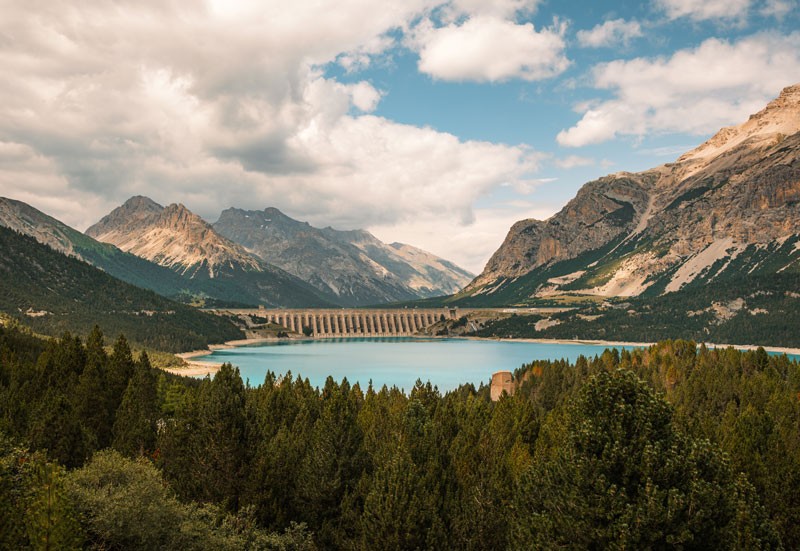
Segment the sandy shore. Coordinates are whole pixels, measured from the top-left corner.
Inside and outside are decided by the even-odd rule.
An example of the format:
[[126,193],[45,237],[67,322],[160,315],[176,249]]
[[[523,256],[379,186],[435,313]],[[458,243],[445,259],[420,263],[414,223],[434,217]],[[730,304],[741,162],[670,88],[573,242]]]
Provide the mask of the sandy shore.
[[271,342],[277,339],[258,338],[256,339],[245,339],[228,341],[223,344],[215,345],[209,345],[209,349],[199,350],[176,354],[176,356],[184,360],[187,365],[183,367],[167,368],[163,368],[164,370],[177,375],[188,376],[202,376],[215,374],[223,364],[219,363],[200,361],[194,361],[194,359],[212,354],[214,351],[228,349],[267,342]]

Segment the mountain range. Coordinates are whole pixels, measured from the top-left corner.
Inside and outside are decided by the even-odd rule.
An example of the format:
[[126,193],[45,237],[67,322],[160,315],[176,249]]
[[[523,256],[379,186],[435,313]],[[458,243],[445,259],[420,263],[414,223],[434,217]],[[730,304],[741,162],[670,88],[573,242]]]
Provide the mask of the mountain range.
[[742,124],[723,129],[706,142],[671,163],[638,173],[619,172],[587,183],[562,210],[547,220],[524,219],[513,225],[501,247],[492,255],[483,272],[460,293],[450,298],[448,302],[467,305],[516,305],[571,301],[583,297],[651,297],[739,278],[800,271],[800,84],[783,89],[780,96]]
[[217,223],[211,225],[179,203],[164,207],[145,197],[137,196],[130,199],[82,233],[22,202],[0,197],[0,225],[30,236],[60,252],[84,261],[124,281],[181,301],[204,306],[244,306],[321,307],[370,305],[449,294],[465,286],[473,276],[452,263],[409,245],[394,243],[388,246],[364,230],[340,231],[329,228],[319,229],[295,220],[272,208],[261,211],[225,210]]
[[350,306],[381,303],[452,294],[464,287],[474,276],[456,265],[417,248],[399,243],[385,244],[365,230],[340,231],[330,228],[319,229],[293,219],[272,207],[259,212],[231,208],[223,211],[213,228],[220,234],[241,245],[260,258],[276,265],[309,283],[336,302]]
[[[290,285],[287,275],[307,287],[306,299],[283,301],[283,305],[318,306],[320,299],[331,305],[347,306],[376,304],[452,293],[467,284],[473,276],[454,265],[416,248],[401,244],[386,245],[364,230],[338,231],[331,228],[319,229],[295,220],[272,208],[261,211],[225,210],[214,225],[209,224],[183,206],[174,204],[164,207],[145,197],[133,197],[85,231],[87,235],[174,271],[189,279],[246,281],[259,273],[270,272],[275,279],[282,275],[284,288]],[[272,297],[250,292],[247,302],[252,303],[254,294],[260,304],[276,304]],[[309,296],[318,296],[317,302],[309,301]]]

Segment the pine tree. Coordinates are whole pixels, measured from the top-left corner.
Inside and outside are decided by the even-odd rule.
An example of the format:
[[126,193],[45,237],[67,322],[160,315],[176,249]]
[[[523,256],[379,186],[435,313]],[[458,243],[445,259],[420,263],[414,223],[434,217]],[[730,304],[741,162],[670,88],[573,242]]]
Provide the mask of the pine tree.
[[90,449],[101,449],[107,447],[111,440],[111,434],[113,422],[113,411],[109,411],[110,395],[106,377],[108,358],[103,348],[103,334],[96,325],[91,334],[87,337],[86,346],[86,365],[79,379],[72,395],[73,407],[79,420],[87,431]]
[[53,463],[41,462],[34,466],[32,476],[32,492],[25,517],[25,523],[30,543],[33,549],[43,551],[80,549],[84,539],[80,526],[75,517],[75,513],[64,492],[61,468]]
[[128,343],[124,335],[120,335],[114,345],[112,353],[109,359],[107,377],[109,403],[108,407],[110,411],[116,412],[120,405],[124,394],[134,373],[135,363]]
[[82,465],[89,453],[86,435],[72,407],[71,401],[60,391],[50,388],[44,395],[36,410],[33,412],[29,434],[30,443],[34,449],[43,449],[47,451],[50,458],[69,468],[73,468]]
[[223,503],[231,510],[237,510],[244,473],[244,466],[248,454],[246,438],[245,395],[244,385],[237,368],[233,368],[230,364],[224,364],[210,382],[205,383],[201,389],[199,401],[201,411],[197,436],[203,455],[200,469],[196,474],[203,482],[202,486],[205,490],[204,498],[219,503]]
[[[564,418],[564,430],[556,430],[552,449],[538,448],[536,461],[517,487],[512,528],[512,549],[548,549],[561,546],[606,548],[610,546],[628,549],[680,546],[702,549],[733,548],[737,530],[737,518],[751,513],[739,507],[753,503],[747,499],[736,500],[736,479],[721,453],[706,440],[691,439],[674,428],[671,407],[631,372],[620,370],[609,372],[603,370],[585,385]],[[759,532],[748,536],[751,543],[757,540]],[[769,541],[760,541],[769,548]]]
[[156,424],[159,414],[157,387],[157,379],[146,352],[142,352],[139,360],[135,365],[134,373],[123,396],[121,404],[117,412],[113,428],[113,447],[122,453],[132,457],[143,455],[154,450],[156,439]]

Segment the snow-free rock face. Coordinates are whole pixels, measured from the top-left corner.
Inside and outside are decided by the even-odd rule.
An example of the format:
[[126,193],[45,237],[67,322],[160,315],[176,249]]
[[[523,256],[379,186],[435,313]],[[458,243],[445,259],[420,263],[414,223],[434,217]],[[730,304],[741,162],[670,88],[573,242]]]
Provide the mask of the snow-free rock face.
[[100,241],[113,244],[123,250],[156,263],[185,273],[200,269],[207,270],[210,277],[214,278],[217,267],[236,265],[247,271],[263,271],[258,260],[238,246],[216,233],[209,224],[180,204],[173,204],[163,208],[148,198],[139,196],[132,198],[86,230],[86,234]]
[[657,295],[737,275],[800,269],[800,84],[784,89],[780,96],[741,125],[722,129],[713,138],[671,163],[640,173],[617,173],[586,184],[561,211],[546,221],[524,220],[515,224],[480,276],[460,296],[467,301],[480,296],[483,302],[507,303],[566,294],[588,294],[606,296],[635,296],[644,293]]
[[47,245],[53,249],[66,255],[80,257],[75,250],[74,236],[82,234],[23,202],[8,198],[0,197],[0,225],[14,230],[19,233],[31,236],[41,243]]
[[419,249],[403,244],[385,244],[364,230],[340,231],[329,228],[319,229],[293,219],[274,208],[253,211],[231,208],[223,211],[214,228],[220,234],[241,245],[248,251],[306,281],[342,305],[353,306],[414,299],[456,292],[469,282],[472,275],[449,262]]
[[201,288],[204,295],[219,302],[231,304],[304,307],[331,305],[309,285],[277,267],[263,261],[219,234],[205,221],[182,205],[175,203],[164,208],[146,197],[134,197],[86,230],[86,234],[106,243],[110,243],[127,252],[172,270],[189,282],[192,289]]

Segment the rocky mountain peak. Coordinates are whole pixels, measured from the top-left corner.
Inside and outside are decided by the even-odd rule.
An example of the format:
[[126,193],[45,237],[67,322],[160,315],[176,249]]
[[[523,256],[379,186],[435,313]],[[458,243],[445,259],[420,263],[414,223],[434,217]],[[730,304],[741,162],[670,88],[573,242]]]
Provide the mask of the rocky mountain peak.
[[163,210],[163,207],[148,197],[140,195],[133,196],[123,203],[120,208],[124,209],[130,212],[158,212]]
[[679,158],[677,162],[683,162],[695,160],[703,160],[720,155],[747,141],[754,146],[765,145],[770,146],[788,136],[800,131],[800,84],[796,84],[783,89],[779,96],[768,104],[764,109],[752,115],[743,124],[723,128],[707,141]]
[[612,297],[670,293],[691,285],[763,271],[783,272],[800,269],[800,220],[800,84],[785,88],[778,97],[741,124],[723,129],[706,142],[673,162],[639,173],[617,173],[585,184],[563,209],[546,221],[524,220],[513,225],[504,242],[488,262],[482,274],[465,289],[464,295],[488,303],[505,300],[522,302],[564,294]]
[[101,241],[113,244],[121,249],[161,265],[181,270],[203,265],[213,277],[216,265],[238,265],[247,270],[258,271],[262,269],[260,262],[242,248],[216,233],[210,224],[181,204],[172,204],[162,207],[146,197],[133,197],[87,230],[87,234]]

